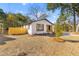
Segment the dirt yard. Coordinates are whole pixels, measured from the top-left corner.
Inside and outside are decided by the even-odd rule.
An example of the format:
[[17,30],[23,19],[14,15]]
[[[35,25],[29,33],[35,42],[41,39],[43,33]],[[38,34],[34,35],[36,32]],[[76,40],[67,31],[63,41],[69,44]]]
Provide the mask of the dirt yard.
[[2,56],[6,56],[4,55],[9,56],[18,56],[22,55],[31,56],[74,56],[72,55],[76,56],[74,55],[79,55],[79,42],[67,42],[69,41],[63,42],[51,42],[48,40],[54,38],[50,36],[38,36],[40,35],[35,36],[23,35],[20,35],[16,36],[8,36],[16,39],[12,40],[7,40],[9,41],[5,40],[5,43],[0,45],[0,55]]

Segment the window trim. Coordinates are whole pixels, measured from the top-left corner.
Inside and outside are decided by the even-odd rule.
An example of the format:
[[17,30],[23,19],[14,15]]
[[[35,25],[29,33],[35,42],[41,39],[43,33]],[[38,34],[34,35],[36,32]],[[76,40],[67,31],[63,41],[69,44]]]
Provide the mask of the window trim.
[[[44,31],[44,24],[36,24],[36,31]],[[41,28],[40,29],[40,27],[41,27]]]

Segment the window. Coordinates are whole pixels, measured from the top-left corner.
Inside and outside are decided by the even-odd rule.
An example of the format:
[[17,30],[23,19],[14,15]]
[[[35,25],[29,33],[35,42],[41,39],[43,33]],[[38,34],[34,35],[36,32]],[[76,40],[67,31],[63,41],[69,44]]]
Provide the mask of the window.
[[37,24],[36,26],[36,30],[39,31],[44,31],[44,24]]

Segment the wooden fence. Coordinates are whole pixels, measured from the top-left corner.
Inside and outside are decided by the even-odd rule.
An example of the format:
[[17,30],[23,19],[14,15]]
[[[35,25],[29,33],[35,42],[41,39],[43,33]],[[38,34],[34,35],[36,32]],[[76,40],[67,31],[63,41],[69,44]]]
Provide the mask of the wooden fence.
[[28,32],[26,28],[20,27],[9,27],[8,32],[8,34],[15,34],[13,35],[20,34],[26,34]]

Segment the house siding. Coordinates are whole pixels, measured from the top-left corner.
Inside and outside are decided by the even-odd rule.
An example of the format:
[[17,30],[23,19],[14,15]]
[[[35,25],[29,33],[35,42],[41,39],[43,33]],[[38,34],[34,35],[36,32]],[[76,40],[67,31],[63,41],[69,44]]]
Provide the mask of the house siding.
[[[46,27],[46,25],[52,25],[50,23],[44,20],[41,20],[43,21],[34,22],[30,25],[30,29],[29,27],[28,33],[32,35],[34,34],[38,34],[49,33],[45,30],[47,30]],[[44,31],[37,31],[36,28],[37,23],[38,24],[44,24]]]

